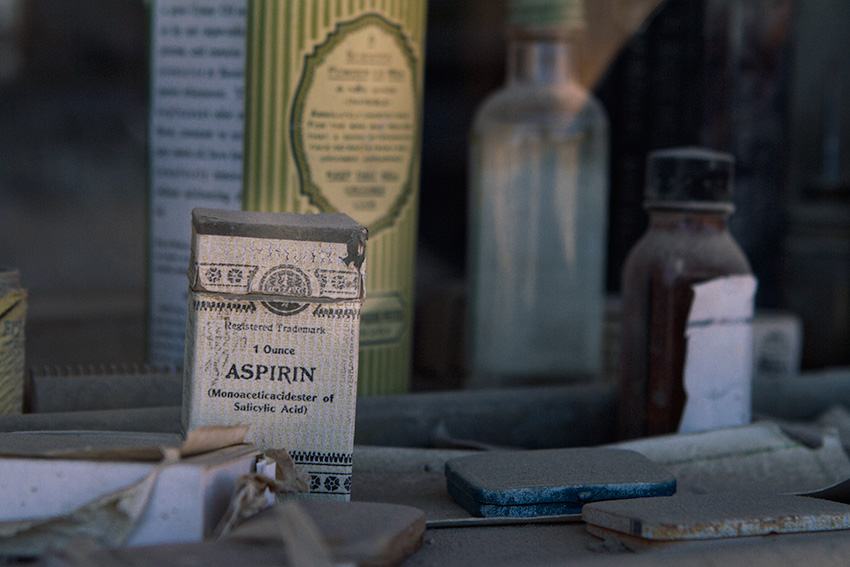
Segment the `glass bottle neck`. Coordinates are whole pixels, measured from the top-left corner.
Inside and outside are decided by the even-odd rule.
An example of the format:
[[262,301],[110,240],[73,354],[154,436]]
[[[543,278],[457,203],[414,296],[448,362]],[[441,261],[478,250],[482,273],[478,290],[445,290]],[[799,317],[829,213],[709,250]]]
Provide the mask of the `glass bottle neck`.
[[570,82],[574,80],[573,45],[571,40],[551,34],[534,34],[519,30],[513,30],[508,47],[507,66],[507,84],[525,84],[556,85]]

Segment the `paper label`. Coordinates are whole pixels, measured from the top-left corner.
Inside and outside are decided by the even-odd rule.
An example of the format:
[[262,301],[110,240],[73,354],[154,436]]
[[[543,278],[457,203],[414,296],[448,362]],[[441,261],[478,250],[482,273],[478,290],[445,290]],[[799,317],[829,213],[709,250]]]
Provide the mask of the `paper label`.
[[[336,0],[313,0],[309,2],[282,2],[278,0],[251,0],[248,13],[247,69],[243,206],[246,210],[302,212],[344,212],[369,230],[369,280],[361,331],[362,343],[358,383],[361,392],[368,394],[396,394],[409,390],[413,340],[413,313],[419,189],[427,0],[343,2]],[[400,314],[404,319],[399,323],[386,324]]]
[[374,233],[394,222],[412,189],[414,152],[418,150],[416,68],[413,52],[400,27],[375,14],[368,14],[349,22],[339,24],[336,30],[305,59],[304,73],[294,100],[292,130],[294,153],[302,181],[302,189],[321,210],[346,212]]
[[263,303],[279,302],[282,296],[291,299],[306,298],[317,298],[335,300],[357,300],[363,297],[362,269],[346,262],[349,252],[347,243],[316,242],[217,235],[196,235],[190,285],[194,290],[241,295],[255,294],[272,296]]
[[0,296],[0,415],[13,414],[20,414],[23,410],[23,394],[25,357],[24,346],[25,335],[26,293],[23,289],[13,289]]
[[757,285],[754,276],[744,275],[718,278],[692,286],[694,295],[685,332],[687,344],[683,378],[686,402],[679,428],[680,433],[693,432],[747,424],[751,420],[752,363],[754,299]]
[[150,221],[149,260],[150,295],[148,340],[150,362],[176,364],[183,359],[186,296],[185,275],[190,256],[190,214],[194,207],[237,209],[241,208],[245,73],[245,37],[247,0],[208,0],[204,2],[186,2],[182,0],[157,0],[151,3],[150,97],[149,148]]
[[357,378],[360,306],[362,279],[360,270],[342,261],[347,255],[346,243],[291,241],[210,235],[199,235],[193,247],[195,284],[190,294],[187,339],[184,423],[189,430],[202,425],[251,424],[248,440],[262,449],[286,449],[295,463],[311,474],[311,494],[322,498],[347,499],[350,492]]
[[364,302],[361,320],[361,345],[367,346],[393,343],[399,341],[406,328],[407,310],[399,294],[376,294],[369,296],[368,300]]

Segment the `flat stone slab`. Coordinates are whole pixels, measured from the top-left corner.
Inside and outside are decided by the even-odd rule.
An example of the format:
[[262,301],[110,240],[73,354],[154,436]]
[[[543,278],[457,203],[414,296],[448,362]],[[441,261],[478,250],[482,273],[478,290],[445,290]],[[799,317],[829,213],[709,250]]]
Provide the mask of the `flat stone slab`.
[[[425,516],[421,510],[408,506],[383,503],[327,501],[297,501],[299,505],[313,522],[334,560],[340,563],[377,566],[398,564],[420,547],[425,529]],[[226,538],[232,541],[268,545],[287,544],[282,538],[280,521],[276,514],[284,513],[281,503],[277,503],[236,527]]]
[[628,450],[597,448],[581,448],[526,451],[495,451],[455,458],[446,462],[445,470],[447,490],[458,503],[475,516],[488,517],[526,517],[580,513],[584,504],[601,500],[671,495],[676,491],[676,480],[667,470],[639,454]]
[[582,515],[590,531],[595,527],[631,536],[660,541],[677,541],[839,530],[850,529],[850,505],[803,496],[753,493],[718,493],[714,494],[679,494],[670,497],[648,498],[637,501],[624,500],[592,503],[584,507]]

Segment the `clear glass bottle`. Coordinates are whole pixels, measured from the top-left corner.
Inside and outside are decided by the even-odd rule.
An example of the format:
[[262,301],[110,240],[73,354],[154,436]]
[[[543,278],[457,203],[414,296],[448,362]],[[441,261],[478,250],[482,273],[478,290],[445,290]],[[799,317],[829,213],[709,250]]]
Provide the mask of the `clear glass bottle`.
[[512,0],[509,4],[509,38],[506,85],[485,100],[475,116],[471,138],[469,244],[469,385],[475,387],[539,383],[597,376],[602,368],[608,193],[608,120],[600,103],[578,83],[573,61],[576,34],[583,28],[583,5],[577,0],[532,1]]
[[[622,306],[620,400],[620,437],[631,438],[676,432],[684,426],[690,431],[726,425],[738,425],[749,421],[752,362],[751,322],[755,284],[747,258],[728,230],[728,220],[733,211],[732,186],[734,163],[731,155],[698,148],[678,148],[653,152],[648,159],[645,205],[650,217],[647,231],[629,252],[622,272]],[[729,285],[712,296],[701,295],[701,307],[696,315],[697,284],[722,280]],[[703,415],[696,426],[683,424],[687,404]],[[703,383],[688,387],[688,375]]]

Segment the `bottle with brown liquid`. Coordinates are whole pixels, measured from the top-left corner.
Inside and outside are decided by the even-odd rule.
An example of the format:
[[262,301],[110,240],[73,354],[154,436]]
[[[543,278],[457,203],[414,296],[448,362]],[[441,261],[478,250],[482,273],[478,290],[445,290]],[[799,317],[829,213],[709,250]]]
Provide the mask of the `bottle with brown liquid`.
[[645,206],[650,215],[649,228],[628,255],[622,275],[622,326],[620,397],[620,436],[630,438],[668,433],[702,430],[748,423],[751,417],[752,335],[751,324],[756,283],[746,257],[728,230],[728,217],[733,213],[732,192],[734,161],[731,155],[698,148],[679,148],[652,152],[648,160]]

